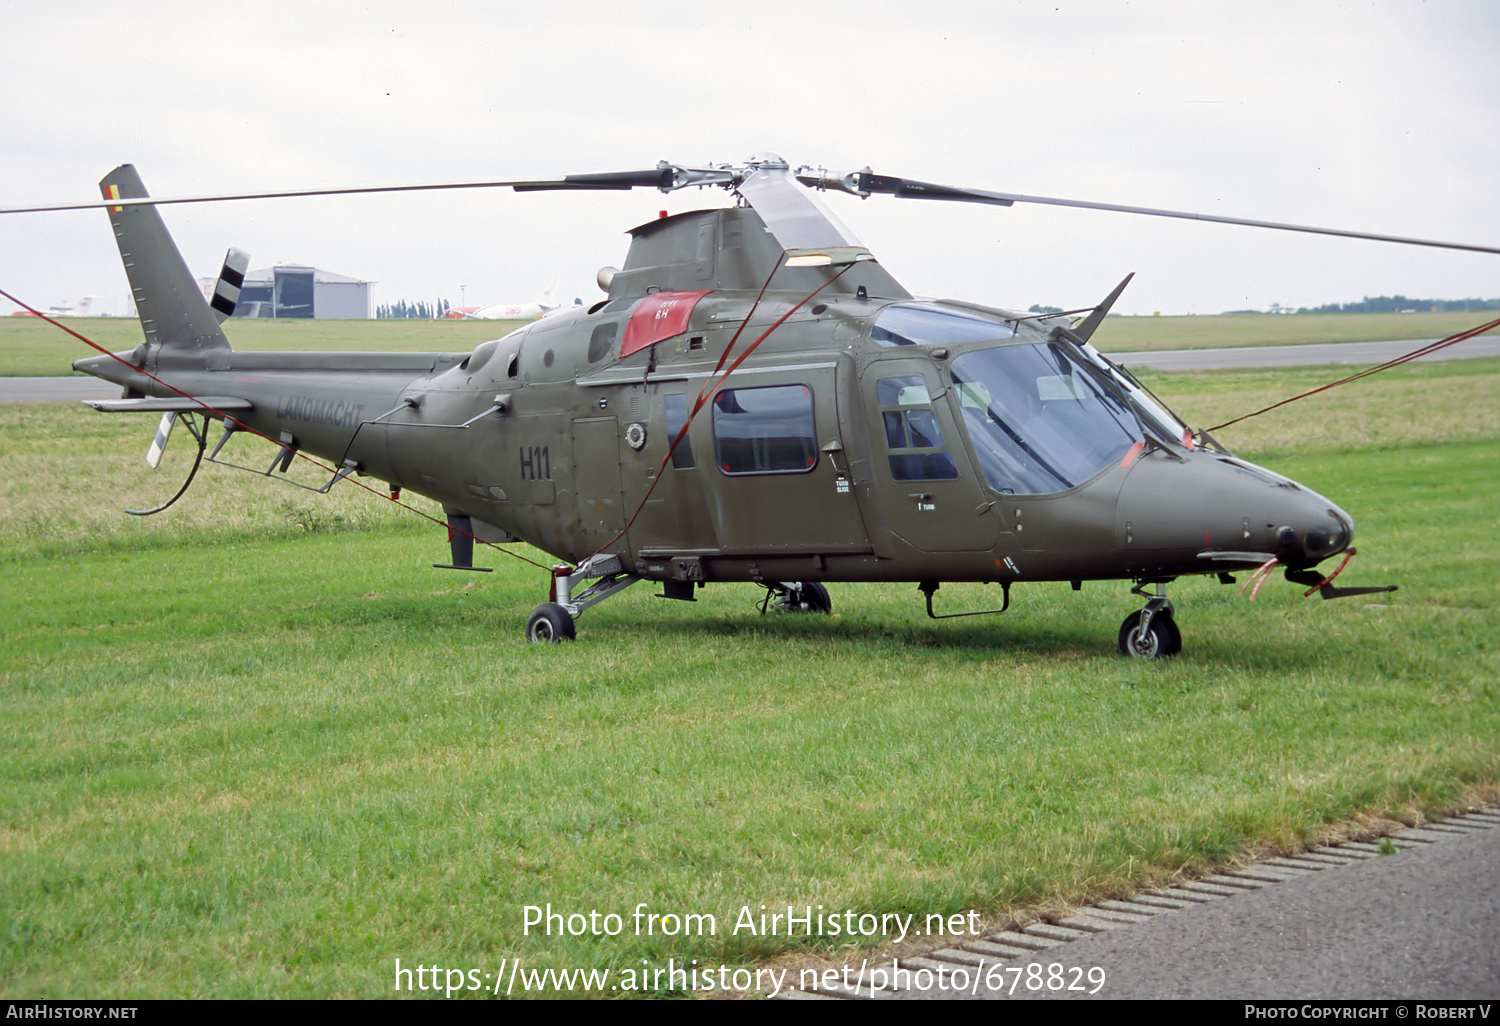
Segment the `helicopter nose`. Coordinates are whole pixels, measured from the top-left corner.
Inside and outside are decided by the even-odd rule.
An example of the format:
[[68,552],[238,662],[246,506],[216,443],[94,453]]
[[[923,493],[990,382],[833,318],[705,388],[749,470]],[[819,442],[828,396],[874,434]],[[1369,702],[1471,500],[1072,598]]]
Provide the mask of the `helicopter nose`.
[[1348,514],[1337,507],[1331,505],[1321,511],[1308,515],[1300,527],[1288,524],[1277,528],[1276,537],[1280,550],[1278,556],[1284,564],[1294,566],[1310,566],[1348,548],[1353,538],[1353,523]]
[[1353,538],[1353,522],[1349,515],[1326,498],[1300,484],[1246,461],[1218,454],[1200,453],[1180,462],[1143,459],[1136,463],[1123,485],[1116,506],[1118,541],[1128,550],[1145,555],[1154,549],[1157,559],[1202,567],[1239,555],[1244,560],[1277,558],[1282,566],[1304,570],[1348,548]]

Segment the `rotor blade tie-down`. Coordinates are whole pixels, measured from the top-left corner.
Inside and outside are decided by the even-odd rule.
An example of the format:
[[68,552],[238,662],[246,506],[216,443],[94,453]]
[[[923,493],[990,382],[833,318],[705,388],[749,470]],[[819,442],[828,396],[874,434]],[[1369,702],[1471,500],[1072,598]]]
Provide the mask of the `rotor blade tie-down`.
[[[184,495],[195,478],[203,460],[207,443],[209,416],[204,414],[204,426],[201,432],[195,428],[188,416],[183,418],[188,430],[192,433],[198,444],[197,454],[185,480],[176,493],[166,501],[152,508],[144,510],[124,509],[125,513],[135,516],[144,517],[162,512],[169,508]],[[161,443],[162,447],[158,449],[157,442],[161,439],[159,434],[158,439],[153,442],[152,450],[157,456],[158,466],[165,443]]]
[[753,315],[776,272],[782,265],[782,259],[778,258],[777,263],[763,285],[752,307],[727,345],[714,370],[700,392],[684,423],[671,443],[657,471],[640,502],[622,529],[590,555],[590,559],[602,553],[629,532],[662,477],[671,455],[686,436],[694,418],[729,377],[754,350],[794,313],[841,277],[852,264],[845,266],[789,309],[756,338],[716,381],[714,379]]
[[[604,551],[628,533],[653,492],[673,454],[687,434],[693,421],[704,403],[703,392],[700,388],[700,393],[676,435],[672,440],[643,498],[622,529],[582,562],[586,562]],[[746,316],[726,346],[709,378],[718,373],[748,323],[753,316],[781,264],[780,257],[763,284]]]
[[1402,356],[1276,403],[1219,425],[1204,430],[1213,432],[1307,397],[1428,355],[1446,347],[1483,334],[1500,326],[1500,318],[1485,324],[1428,344]]

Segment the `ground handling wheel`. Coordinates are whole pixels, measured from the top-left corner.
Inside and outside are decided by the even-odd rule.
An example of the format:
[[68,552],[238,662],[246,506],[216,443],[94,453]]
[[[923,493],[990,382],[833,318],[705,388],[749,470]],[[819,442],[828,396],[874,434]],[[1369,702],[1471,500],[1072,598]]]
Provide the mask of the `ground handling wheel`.
[[762,605],[762,613],[768,608],[780,612],[815,613],[827,614],[831,612],[831,598],[825,586],[817,582],[785,582],[768,586],[767,602]]
[[1127,656],[1147,658],[1162,658],[1174,656],[1181,652],[1181,634],[1172,616],[1164,611],[1158,611],[1151,619],[1147,631],[1140,630],[1145,614],[1145,610],[1127,615],[1121,626],[1118,638],[1119,650]]
[[528,641],[535,643],[557,643],[574,640],[577,636],[573,616],[563,607],[554,603],[544,603],[533,610],[527,622],[526,633]]
[[831,598],[828,591],[824,585],[818,582],[801,582],[800,602],[794,607],[799,611],[826,614],[831,613]]

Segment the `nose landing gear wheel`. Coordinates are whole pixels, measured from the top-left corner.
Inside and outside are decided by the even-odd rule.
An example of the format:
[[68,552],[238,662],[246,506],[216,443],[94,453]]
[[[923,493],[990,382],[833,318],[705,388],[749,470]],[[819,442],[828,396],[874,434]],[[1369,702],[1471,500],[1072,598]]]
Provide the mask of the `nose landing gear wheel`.
[[1145,632],[1141,630],[1145,610],[1127,615],[1121,626],[1118,638],[1119,650],[1127,656],[1147,658],[1166,658],[1180,653],[1182,645],[1180,631],[1171,615],[1161,610],[1152,616]]
[[574,640],[577,636],[573,616],[560,605],[553,603],[544,603],[536,608],[529,617],[526,630],[528,642],[539,643],[557,643]]

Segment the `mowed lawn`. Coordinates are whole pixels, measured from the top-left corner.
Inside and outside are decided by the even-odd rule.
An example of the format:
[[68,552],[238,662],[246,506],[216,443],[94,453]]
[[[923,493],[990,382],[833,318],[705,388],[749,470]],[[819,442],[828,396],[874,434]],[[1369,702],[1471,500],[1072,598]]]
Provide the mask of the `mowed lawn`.
[[[836,586],[832,617],[760,616],[754,587],[708,587],[697,604],[660,602],[643,584],[583,615],[575,645],[527,646],[521,627],[547,585],[538,569],[493,551],[488,576],[431,570],[448,555],[442,530],[343,484],[325,499],[212,467],[170,514],[141,521],[117,513],[176,487],[182,454],[156,478],[138,468],[152,423],[61,406],[0,406],[0,439],[11,459],[0,483],[1,671],[8,720],[0,760],[0,992],[6,997],[384,997],[393,995],[399,965],[476,971],[485,988],[518,957],[526,971],[639,971],[674,963],[751,968],[796,951],[842,961],[884,938],[812,938],[733,930],[744,910],[980,915],[986,921],[1111,895],[1384,816],[1434,815],[1496,792],[1500,777],[1500,559],[1500,361],[1401,368],[1223,432],[1226,445],[1331,497],[1356,517],[1358,554],[1340,582],[1401,585],[1395,594],[1323,602],[1274,577],[1253,602],[1208,577],[1172,585],[1185,651],[1171,662],[1125,661],[1114,648],[1119,621],[1139,604],[1124,583],[1018,586],[1005,616],[927,621],[915,586]],[[1192,423],[1213,423],[1326,379],[1325,369],[1152,376],[1147,383]],[[620,917],[618,932],[527,929],[528,906]],[[996,589],[945,586],[951,607],[983,608]],[[631,915],[642,907],[660,928],[644,933]]]
[[[518,321],[442,319],[299,320],[237,319],[225,323],[224,331],[234,349],[250,351],[280,351],[467,352],[486,340],[498,338],[526,322]],[[0,317],[0,376],[60,376],[70,374],[73,360],[94,355],[97,351],[57,327],[35,317]],[[110,352],[128,351],[145,341],[139,322],[133,318],[99,318],[64,318],[59,322]]]

